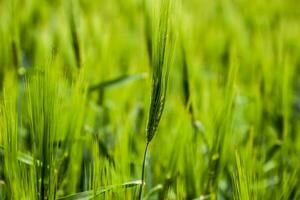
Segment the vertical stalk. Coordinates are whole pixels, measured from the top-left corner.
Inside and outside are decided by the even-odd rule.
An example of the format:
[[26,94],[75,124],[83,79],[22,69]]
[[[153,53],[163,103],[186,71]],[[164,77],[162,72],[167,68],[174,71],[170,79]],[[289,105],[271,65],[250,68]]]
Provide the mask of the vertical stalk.
[[141,181],[142,179],[142,185],[140,187],[139,191],[138,200],[142,200],[142,194],[144,183],[144,179],[145,163],[147,154],[149,143],[150,142],[147,142],[145,148],[143,159],[142,170]]

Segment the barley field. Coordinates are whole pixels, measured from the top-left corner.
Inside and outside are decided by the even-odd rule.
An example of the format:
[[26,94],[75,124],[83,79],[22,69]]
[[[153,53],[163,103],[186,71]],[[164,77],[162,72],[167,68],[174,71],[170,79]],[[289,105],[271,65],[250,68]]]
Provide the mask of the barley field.
[[300,200],[300,9],[300,0],[0,0],[0,200],[86,200],[95,199],[116,200],[120,199],[149,200]]

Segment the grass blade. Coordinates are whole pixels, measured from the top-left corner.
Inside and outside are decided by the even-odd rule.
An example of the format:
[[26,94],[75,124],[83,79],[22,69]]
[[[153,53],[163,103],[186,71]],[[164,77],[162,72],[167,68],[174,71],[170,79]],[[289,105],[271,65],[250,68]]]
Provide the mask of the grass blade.
[[124,75],[119,77],[111,80],[106,81],[93,85],[89,87],[89,92],[93,92],[95,91],[104,89],[109,88],[117,87],[124,84],[137,80],[144,79],[146,78],[146,74],[144,73],[140,73],[142,74]]
[[116,185],[108,186],[99,190],[96,191],[92,190],[87,191],[75,194],[70,195],[68,196],[57,198],[57,200],[88,200],[96,197],[109,191],[119,188],[127,189],[128,188],[133,188],[141,185],[142,183],[142,181],[138,180],[137,181],[133,181],[125,183],[120,185]]

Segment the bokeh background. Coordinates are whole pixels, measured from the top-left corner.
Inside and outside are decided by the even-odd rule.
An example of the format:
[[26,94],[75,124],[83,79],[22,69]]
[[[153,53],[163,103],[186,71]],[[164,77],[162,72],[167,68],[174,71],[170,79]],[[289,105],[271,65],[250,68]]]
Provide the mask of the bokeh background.
[[[0,127],[0,199],[44,199],[53,199],[86,191],[102,191],[96,198],[103,199],[134,199],[139,185],[121,186],[140,179],[145,141],[145,133],[151,94],[151,44],[153,9],[159,1],[137,0],[42,0],[0,0],[0,80],[1,102]],[[173,31],[176,35],[173,60],[170,66],[169,84],[165,108],[157,133],[152,141],[146,161],[146,174],[145,199],[299,199],[300,140],[299,136],[300,110],[300,0],[172,0],[174,5],[171,10]],[[103,192],[110,185],[120,186]],[[49,164],[44,168],[39,162]]]

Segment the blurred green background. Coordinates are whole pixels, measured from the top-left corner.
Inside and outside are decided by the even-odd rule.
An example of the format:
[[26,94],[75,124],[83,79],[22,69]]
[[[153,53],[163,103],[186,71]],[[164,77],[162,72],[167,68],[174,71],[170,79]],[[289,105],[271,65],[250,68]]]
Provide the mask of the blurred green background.
[[[130,183],[140,179],[145,141],[145,132],[151,92],[151,53],[148,46],[151,41],[152,10],[159,1],[137,0],[0,0],[0,85],[1,97],[0,130],[0,199],[54,199],[90,190],[92,199],[135,199],[139,185]],[[173,0],[174,6],[170,12],[174,17],[173,25],[176,35],[174,56],[170,70],[169,85],[165,108],[157,134],[151,144],[146,162],[146,183],[144,193],[144,199],[300,199],[300,158],[300,139],[299,135],[300,115],[300,0]]]

